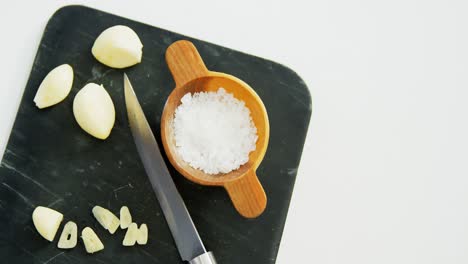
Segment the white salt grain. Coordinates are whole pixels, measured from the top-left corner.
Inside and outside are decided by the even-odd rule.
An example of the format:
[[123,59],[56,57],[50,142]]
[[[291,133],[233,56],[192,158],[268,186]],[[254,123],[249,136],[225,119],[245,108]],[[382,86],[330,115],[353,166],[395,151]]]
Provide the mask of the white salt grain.
[[209,174],[227,173],[238,168],[249,161],[249,152],[255,150],[257,138],[257,130],[250,115],[250,112],[243,101],[234,98],[232,94],[226,92],[223,88],[219,88],[217,92],[203,92],[184,95],[181,100],[181,104],[176,108],[173,124],[175,141],[177,150],[180,157],[192,167],[203,171]]

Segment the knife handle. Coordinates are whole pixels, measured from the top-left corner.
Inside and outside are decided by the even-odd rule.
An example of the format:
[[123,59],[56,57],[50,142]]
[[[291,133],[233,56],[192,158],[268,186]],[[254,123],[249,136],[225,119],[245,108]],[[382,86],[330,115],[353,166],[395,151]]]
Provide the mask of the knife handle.
[[189,264],[217,264],[217,263],[213,254],[211,253],[213,252],[207,252],[195,258],[190,261],[189,260]]

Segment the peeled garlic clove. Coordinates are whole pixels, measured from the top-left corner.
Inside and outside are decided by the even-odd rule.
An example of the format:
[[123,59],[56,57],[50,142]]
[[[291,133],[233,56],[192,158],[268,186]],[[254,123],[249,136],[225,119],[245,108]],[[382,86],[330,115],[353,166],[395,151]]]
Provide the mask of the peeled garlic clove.
[[137,34],[130,28],[126,26],[118,25],[104,30],[96,39],[92,48],[92,54],[98,61],[110,67],[117,68],[125,68],[141,62],[142,52],[142,48],[143,46]]
[[32,217],[33,223],[40,235],[49,241],[53,241],[55,236],[61,223],[63,219],[63,214],[60,213],[52,209],[46,207],[38,206],[33,212]]
[[89,227],[85,227],[82,231],[82,233],[81,237],[85,246],[86,251],[89,253],[94,253],[104,249],[104,245],[94,231]]
[[137,240],[139,231],[136,223],[131,223],[128,228],[122,244],[124,245],[122,246],[134,246]]
[[107,230],[112,234],[114,234],[120,224],[120,220],[111,212],[109,210],[99,206],[95,206],[94,208],[93,206],[92,212],[97,221]]
[[73,79],[73,70],[71,66],[67,64],[63,64],[55,68],[49,72],[40,85],[36,94],[33,100],[38,108],[42,109],[56,104],[64,100],[69,93],[72,87]]
[[120,210],[120,225],[121,229],[125,229],[129,227],[129,226],[132,222],[132,217],[127,206],[122,206]]
[[141,224],[139,229],[138,232],[137,239],[137,243],[140,245],[145,245],[147,244],[148,236],[148,229],[146,224]]
[[76,223],[70,221],[65,224],[58,243],[58,248],[63,249],[70,249],[75,247],[77,243],[77,227]]
[[93,136],[100,139],[105,139],[109,136],[115,121],[115,109],[111,98],[102,85],[100,86],[93,83],[89,83],[82,88],[77,94],[74,99],[73,106],[73,112],[76,120],[81,128]]

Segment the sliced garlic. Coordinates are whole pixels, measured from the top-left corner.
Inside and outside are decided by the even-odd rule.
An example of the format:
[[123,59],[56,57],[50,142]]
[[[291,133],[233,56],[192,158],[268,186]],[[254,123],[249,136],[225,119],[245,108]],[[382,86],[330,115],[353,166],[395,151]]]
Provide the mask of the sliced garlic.
[[146,245],[148,240],[148,229],[146,224],[141,224],[139,230],[138,229],[137,243],[140,245]]
[[119,226],[120,222],[119,218],[118,218],[111,212],[109,210],[99,206],[95,206],[94,208],[93,206],[92,212],[97,221],[107,230],[113,235]]
[[33,100],[38,108],[42,109],[56,104],[62,101],[69,93],[72,87],[73,79],[73,70],[71,66],[67,64],[64,64],[57,67],[50,71],[41,83]]
[[74,99],[73,106],[73,112],[76,120],[81,128],[93,136],[100,139],[105,139],[109,136],[115,121],[115,109],[111,98],[102,85],[100,86],[93,83],[89,83],[82,88],[77,94]]
[[96,39],[92,48],[92,54],[98,61],[110,67],[117,68],[125,68],[141,62],[142,52],[142,48],[143,46],[137,34],[130,28],[126,26],[118,25],[104,30]]
[[121,229],[126,229],[132,222],[132,217],[127,206],[122,206],[120,210],[120,225]]
[[131,223],[128,228],[123,241],[122,245],[125,246],[134,246],[137,240],[139,231],[136,223]]
[[85,227],[82,231],[82,233],[81,237],[85,246],[86,251],[89,253],[94,253],[104,249],[104,245],[94,231],[89,227]]
[[128,228],[122,244],[124,245],[122,246],[134,246],[136,242],[140,245],[144,245],[147,244],[148,236],[148,229],[146,224],[141,224],[140,228],[139,229],[136,223],[131,223]]
[[56,234],[63,219],[63,214],[60,213],[52,209],[41,206],[37,206],[33,212],[32,217],[33,222],[35,227],[41,236],[49,241],[53,241]]
[[76,223],[70,221],[65,224],[58,243],[58,248],[64,249],[68,249],[73,248],[76,246],[77,242],[77,232],[78,232]]

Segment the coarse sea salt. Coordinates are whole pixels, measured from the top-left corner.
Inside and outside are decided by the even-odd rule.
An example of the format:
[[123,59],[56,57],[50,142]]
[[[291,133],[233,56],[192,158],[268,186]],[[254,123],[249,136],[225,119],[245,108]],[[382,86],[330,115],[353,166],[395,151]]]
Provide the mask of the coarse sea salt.
[[193,94],[189,93],[184,95],[181,100],[181,104],[176,109],[173,122],[173,128],[176,147],[177,151],[181,158],[193,168],[201,170],[206,173],[211,174],[227,173],[237,169],[242,165],[248,162],[249,158],[249,153],[255,150],[257,138],[257,130],[250,115],[250,110],[246,107],[244,102],[235,98],[232,94],[226,92],[224,88],[220,88],[215,92],[202,92]]

